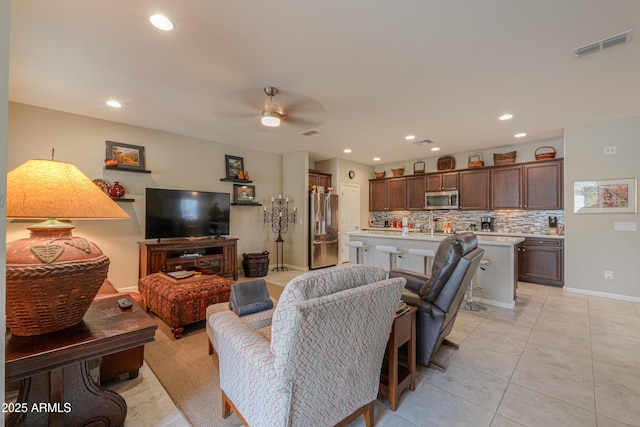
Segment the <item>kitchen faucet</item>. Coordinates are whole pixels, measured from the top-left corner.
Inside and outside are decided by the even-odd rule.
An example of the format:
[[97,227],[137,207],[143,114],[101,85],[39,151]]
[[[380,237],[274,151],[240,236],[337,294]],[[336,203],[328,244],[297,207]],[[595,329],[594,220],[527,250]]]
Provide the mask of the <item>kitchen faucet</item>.
[[433,211],[429,211],[428,216],[429,214],[428,227],[430,231],[431,237],[433,237],[434,233],[435,226],[434,223],[434,218]]

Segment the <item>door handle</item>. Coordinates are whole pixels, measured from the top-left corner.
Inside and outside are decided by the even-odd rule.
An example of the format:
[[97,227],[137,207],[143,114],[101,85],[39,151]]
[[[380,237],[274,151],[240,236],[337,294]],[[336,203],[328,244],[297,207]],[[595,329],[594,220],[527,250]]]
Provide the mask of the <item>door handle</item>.
[[338,240],[326,240],[328,241],[315,242],[314,240],[313,244],[316,245],[331,243],[337,243]]

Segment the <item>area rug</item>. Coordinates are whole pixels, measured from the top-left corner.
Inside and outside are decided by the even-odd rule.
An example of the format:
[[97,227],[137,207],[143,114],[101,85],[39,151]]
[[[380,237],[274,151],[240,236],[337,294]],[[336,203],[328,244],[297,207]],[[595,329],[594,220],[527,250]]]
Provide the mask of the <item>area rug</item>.
[[[205,320],[186,326],[183,336],[179,340],[174,339],[169,326],[151,312],[159,326],[153,342],[145,345],[145,361],[163,386],[177,407],[181,410],[193,427],[239,427],[243,425],[234,413],[225,420],[221,415],[221,395],[218,372],[213,363],[213,357],[208,354],[208,340],[205,330]],[[268,284],[269,292],[275,299],[279,298],[283,288],[277,285]]]

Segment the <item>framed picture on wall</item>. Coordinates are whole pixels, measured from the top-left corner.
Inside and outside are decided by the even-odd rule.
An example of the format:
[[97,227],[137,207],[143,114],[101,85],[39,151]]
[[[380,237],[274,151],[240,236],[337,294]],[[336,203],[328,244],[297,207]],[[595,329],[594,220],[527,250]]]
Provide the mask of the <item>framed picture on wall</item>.
[[244,161],[242,157],[240,157],[229,155],[225,155],[225,161],[226,179],[238,179],[238,176],[241,171],[244,171]]
[[255,204],[255,186],[251,185],[246,185],[234,184],[234,203],[239,204]]
[[574,213],[580,214],[587,213],[637,213],[637,181],[634,177],[629,179],[616,179],[584,181],[578,181],[574,182]]
[[145,149],[141,146],[122,143],[110,141],[106,141],[106,159],[114,159],[118,161],[117,168],[120,169],[141,170],[145,170]]

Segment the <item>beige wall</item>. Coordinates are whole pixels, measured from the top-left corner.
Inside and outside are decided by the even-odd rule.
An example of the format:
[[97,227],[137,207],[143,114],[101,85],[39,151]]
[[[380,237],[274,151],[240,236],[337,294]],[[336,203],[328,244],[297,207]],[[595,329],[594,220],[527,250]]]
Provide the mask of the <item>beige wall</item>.
[[[289,209],[297,208],[297,222],[289,224],[287,233],[283,236],[284,264],[293,269],[306,270],[308,266],[308,225],[309,211],[307,195],[309,162],[307,151],[301,151],[283,155],[283,191],[282,196],[289,199]],[[278,234],[270,233],[271,240],[275,240]],[[270,258],[275,264],[275,255]]]
[[[333,159],[316,163],[315,168],[324,172],[332,174],[332,186],[337,194],[340,190],[340,185],[343,183],[359,186],[361,195],[360,204],[360,226],[363,227],[367,225],[369,214],[369,179],[373,178],[373,167],[371,166],[343,159]],[[351,180],[348,176],[349,170],[353,170],[355,174],[355,178]]]
[[[268,196],[282,193],[282,156],[275,155],[179,135],[10,102],[9,108],[8,171],[33,158],[49,158],[54,147],[56,160],[72,162],[91,179],[104,178],[110,182],[119,181],[127,190],[126,197],[135,198],[135,202],[119,204],[132,218],[128,220],[94,221],[76,221],[76,234],[89,238],[111,258],[109,277],[119,289],[136,289],[138,274],[138,241],[144,240],[144,196],[146,187],[225,192],[233,193],[233,183],[219,181],[225,176],[224,163],[225,153],[243,157],[245,168],[249,171],[256,189],[256,196],[263,204]],[[269,251],[275,253],[269,228],[264,224],[262,207],[231,206],[231,236],[238,238],[238,262],[241,269],[242,253]],[[153,173],[145,174],[104,170],[105,140],[145,146],[146,167]],[[7,241],[29,236],[25,223],[8,223],[7,228]]]
[[[309,167],[308,152],[300,152],[279,156],[208,141],[15,103],[9,103],[7,171],[32,158],[49,158],[53,147],[56,151],[56,159],[76,164],[87,176],[121,182],[136,202],[120,204],[131,216],[131,220],[113,221],[76,221],[77,234],[87,237],[99,245],[112,261],[109,277],[120,289],[135,289],[137,281],[138,242],[144,238],[144,187],[175,188],[214,191],[232,192],[233,184],[219,181],[224,175],[223,161],[225,153],[242,156],[256,186],[256,195],[269,209],[271,196],[282,194],[291,198],[291,204],[297,206],[299,212],[298,223],[290,225],[285,244],[285,263],[294,268],[307,269],[307,171]],[[639,273],[640,246],[637,232],[613,231],[614,221],[638,222],[638,214],[573,215],[573,181],[591,179],[638,178],[640,117],[573,127],[566,130],[564,145],[551,142],[565,159],[565,192],[566,226],[565,255],[566,289],[576,291],[640,300]],[[231,235],[239,238],[239,268],[243,252],[271,251],[273,264],[275,260],[275,238],[269,225],[263,224],[263,211],[260,207],[231,207]],[[150,175],[103,170],[105,139],[145,146],[147,167],[152,171]],[[333,174],[332,182],[337,191],[341,182],[361,185],[361,224],[365,226],[368,213],[368,182],[374,168],[345,160],[336,159],[317,163],[311,166]],[[8,241],[28,236],[25,224],[8,223],[6,235]],[[533,152],[540,143],[519,147],[518,161],[533,160]],[[603,156],[603,146],[617,145],[617,155]],[[614,281],[603,280],[604,269],[614,271]],[[348,170],[356,171],[356,179],[348,180]]]
[[[612,214],[573,214],[573,181],[613,179],[620,178],[638,178],[640,170],[639,162],[640,156],[640,116],[625,119],[572,127],[565,129],[565,211],[566,229],[565,252],[565,289],[589,294],[619,297],[640,302],[640,240],[638,232],[614,231],[614,222],[639,222],[639,213]],[[605,146],[617,146],[617,155],[602,155]],[[614,280],[604,280],[604,270],[613,270]]]
[[[485,166],[493,166],[493,153],[506,153],[512,151],[516,151],[516,163],[534,161],[536,149],[545,146],[553,147],[556,151],[556,158],[561,158],[565,156],[564,151],[564,142],[562,138],[549,140],[532,143],[524,143],[479,151],[482,152]],[[375,171],[380,172],[385,171],[387,177],[392,176],[391,168],[405,167],[404,175],[408,175],[413,174],[414,164],[419,161],[424,161],[426,172],[437,172],[437,161],[443,155],[430,152],[428,146],[420,149],[425,151],[425,156],[411,160],[400,162],[381,164],[375,166]],[[451,155],[455,159],[456,165],[456,169],[466,169],[470,153],[460,153]],[[549,152],[552,150],[546,149],[541,149],[539,153]],[[371,172],[370,178],[374,178],[373,172]],[[408,141],[407,144],[412,144]]]

